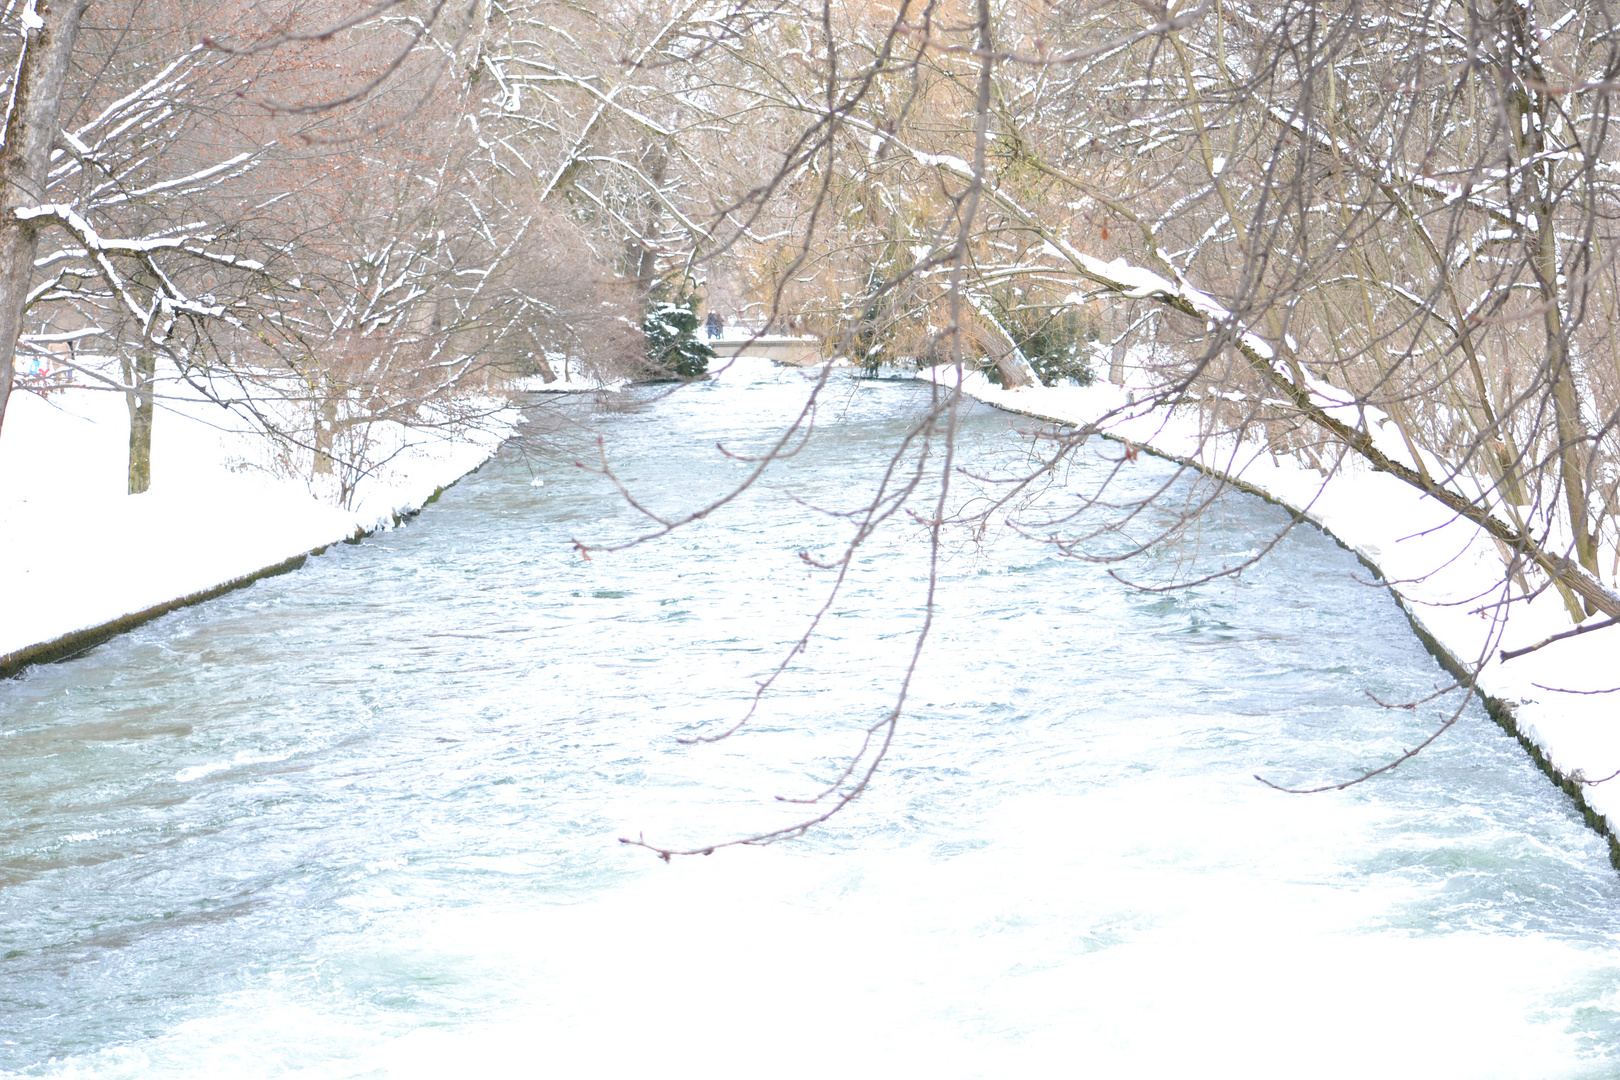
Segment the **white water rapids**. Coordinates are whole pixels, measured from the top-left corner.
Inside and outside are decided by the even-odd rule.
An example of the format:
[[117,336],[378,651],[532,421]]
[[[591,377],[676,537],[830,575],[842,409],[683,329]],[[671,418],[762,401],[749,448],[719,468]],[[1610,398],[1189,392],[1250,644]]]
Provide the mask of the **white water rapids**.
[[[78,658],[0,685],[0,1075],[55,1077],[689,1076],[1604,1077],[1620,1071],[1620,878],[1569,802],[1477,705],[1435,748],[1390,775],[1341,793],[1290,797],[1254,781],[1335,782],[1401,751],[1441,719],[1448,702],[1390,710],[1449,681],[1367,570],[1325,536],[1300,528],[1257,568],[1183,592],[1144,593],[1007,529],[948,535],[938,620],[892,754],[872,790],[832,824],[796,842],[662,863],[617,836],[703,843],[786,821],[774,796],[813,793],[887,704],[919,619],[927,546],[915,524],[890,529],[871,545],[820,636],[747,735],[713,746],[680,746],[675,737],[734,721],[825,594],[830,578],[796,554],[833,551],[849,524],[811,508],[854,506],[930,392],[918,384],[835,384],[810,445],[737,505],[657,543],[584,561],[570,541],[625,538],[642,526],[604,479],[573,467],[598,430],[627,483],[660,507],[690,507],[746,470],[713,443],[757,450],[803,400],[798,373],[752,370],[673,394],[534,406],[524,434],[407,527],[311,560],[305,569],[151,623]],[[1127,572],[1161,581],[1176,560],[1251,550],[1287,520],[1280,508],[1231,495],[1189,542]],[[963,421],[961,464],[983,474],[1018,460],[1028,422],[974,406]],[[1164,480],[1170,467],[1143,459],[1125,475],[1138,491]],[[1100,447],[1067,480],[1080,487],[1118,450]]]

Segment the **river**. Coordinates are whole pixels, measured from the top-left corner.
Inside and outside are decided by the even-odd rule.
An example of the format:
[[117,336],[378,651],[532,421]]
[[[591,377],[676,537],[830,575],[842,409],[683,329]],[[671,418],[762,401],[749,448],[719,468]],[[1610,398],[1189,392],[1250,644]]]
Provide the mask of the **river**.
[[[663,863],[618,836],[704,844],[784,822],[781,795],[811,793],[888,703],[920,614],[927,544],[915,524],[890,529],[871,543],[819,636],[745,736],[710,746],[676,740],[734,720],[824,596],[830,578],[796,553],[834,551],[848,524],[813,508],[849,509],[927,400],[919,384],[838,382],[827,394],[811,444],[737,504],[654,544],[582,559],[571,542],[623,539],[645,524],[600,475],[574,467],[600,433],[620,475],[658,508],[691,507],[747,470],[713,445],[757,450],[803,400],[799,374],[751,369],[677,394],[637,390],[609,403],[536,401],[520,437],[407,526],[313,559],[301,570],[155,621],[81,656],[0,685],[0,1074],[49,1077],[694,1076],[1313,1076],[1602,1077],[1620,1070],[1620,878],[1569,802],[1477,705],[1436,747],[1392,774],[1340,793],[1292,797],[1259,785],[1342,780],[1413,743],[1446,706],[1387,710],[1448,680],[1356,559],[1314,530],[1293,530],[1258,567],[1181,592],[1145,593],[1008,529],[946,534],[938,620],[889,761],[866,796],[806,839]],[[1287,519],[1278,507],[1233,495],[1210,518],[1194,548],[1167,549],[1131,573],[1157,581],[1183,561],[1241,555]],[[979,474],[1017,463],[1028,422],[976,405],[962,419],[961,461]],[[1143,458],[1124,474],[1137,491],[1164,481],[1170,467]],[[1065,481],[1083,487],[1117,451],[1096,447]]]

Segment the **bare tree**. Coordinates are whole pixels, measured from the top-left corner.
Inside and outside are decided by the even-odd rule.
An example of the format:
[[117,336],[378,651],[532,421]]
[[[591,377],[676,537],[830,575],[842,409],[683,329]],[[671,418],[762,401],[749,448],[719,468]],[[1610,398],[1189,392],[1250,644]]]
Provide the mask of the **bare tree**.
[[[1197,410],[1208,446],[1263,445],[1331,476],[1351,468],[1389,474],[1476,526],[1502,551],[1501,586],[1476,600],[1503,613],[1550,588],[1562,594],[1572,621],[1617,616],[1616,373],[1615,165],[1607,121],[1619,55],[1608,9],[1502,1],[1483,8],[1435,2],[1397,13],[1373,5],[1282,2],[1165,7],[1102,3],[1081,7],[975,2],[907,4],[883,13],[826,3],[730,9],[751,19],[748,36],[714,35],[703,55],[731,88],[737,126],[777,132],[775,167],[714,217],[715,247],[746,259],[771,308],[817,300],[819,327],[858,361],[986,363],[1009,385],[1021,381],[1029,333],[1005,316],[1032,309],[1072,319],[1120,379],[1125,346],[1151,340],[1150,360],[1133,353],[1133,410]],[[1143,505],[1110,506],[1104,487],[1068,516],[1022,523],[1066,552],[1087,557],[1100,508],[1139,522]],[[1006,481],[987,513],[1006,513],[1103,425],[1049,434],[1034,468]],[[816,801],[834,810],[863,789],[893,730],[882,726]],[[1194,520],[1208,493],[1174,504],[1142,551]],[[949,404],[937,403],[920,430],[948,431]],[[740,840],[764,843],[795,827]]]
[[[549,371],[547,352],[571,341],[576,355],[605,366],[634,353],[633,306],[604,328],[603,301],[617,307],[611,262],[594,254],[582,230],[507,173],[483,174],[489,147],[481,130],[491,5],[414,7],[396,0],[317,14],[296,5],[203,6],[173,2],[109,7],[104,21],[63,50],[62,109],[47,139],[45,179],[11,216],[28,238],[50,235],[55,249],[30,262],[19,346],[73,368],[92,385],[125,395],[130,414],[129,491],[150,484],[150,439],[157,401],[180,390],[224,405],[282,445],[280,460],[347,501],[361,482],[401,448],[401,428],[465,429],[499,407],[502,381],[523,370]],[[600,352],[580,347],[581,331],[600,341]]]

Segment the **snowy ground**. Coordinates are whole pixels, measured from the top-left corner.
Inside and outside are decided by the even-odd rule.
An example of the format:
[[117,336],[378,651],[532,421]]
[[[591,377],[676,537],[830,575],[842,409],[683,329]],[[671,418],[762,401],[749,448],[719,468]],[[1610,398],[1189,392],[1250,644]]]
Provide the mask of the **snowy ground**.
[[605,381],[577,373],[570,373],[566,379],[559,377],[548,383],[542,375],[534,374],[513,381],[513,389],[526,392],[559,393],[579,393],[616,392],[629,385],[630,379],[618,378]]
[[[1620,705],[1620,627],[1583,635],[1503,663],[1499,652],[1531,645],[1572,627],[1559,597],[1550,589],[1531,602],[1515,601],[1505,621],[1498,615],[1504,565],[1491,537],[1395,478],[1352,463],[1328,479],[1294,458],[1276,458],[1263,447],[1202,444],[1193,417],[1129,409],[1126,389],[1110,384],[1002,389],[975,372],[963,379],[963,392],[983,402],[1042,419],[1082,425],[1121,408],[1129,415],[1102,425],[1110,434],[1231,477],[1306,515],[1378,568],[1413,619],[1463,667],[1471,669],[1484,657],[1479,689],[1511,707],[1519,729],[1563,776],[1580,782],[1586,803],[1620,833]],[[954,380],[950,368],[922,372]]]
[[126,495],[128,420],[122,395],[72,387],[45,398],[14,391],[0,436],[0,666],[20,652],[236,580],[361,532],[393,526],[397,516],[417,509],[439,489],[479,466],[495,451],[518,418],[510,411],[497,414],[463,438],[450,439],[431,431],[394,432],[409,444],[378,475],[359,484],[352,508],[319,496],[307,480],[273,471],[269,443],[216,404],[170,398],[161,402],[154,422],[151,490],[138,496]]

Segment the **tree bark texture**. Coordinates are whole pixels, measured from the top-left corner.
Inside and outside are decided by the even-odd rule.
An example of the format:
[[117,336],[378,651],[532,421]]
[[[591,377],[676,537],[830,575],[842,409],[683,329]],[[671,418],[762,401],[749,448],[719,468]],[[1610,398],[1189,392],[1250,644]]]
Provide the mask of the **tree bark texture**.
[[126,367],[126,385],[135,388],[125,393],[130,422],[128,466],[128,494],[133,495],[149,490],[151,479],[151,449],[152,427],[155,410],[153,394],[157,356],[150,350],[143,349],[136,355],[134,364]]
[[24,45],[13,82],[0,153],[0,428],[3,422],[15,371],[15,351],[33,271],[38,225],[18,218],[17,210],[38,204],[43,198],[51,148],[57,132],[60,105],[75,39],[90,0],[36,0],[23,8]]

